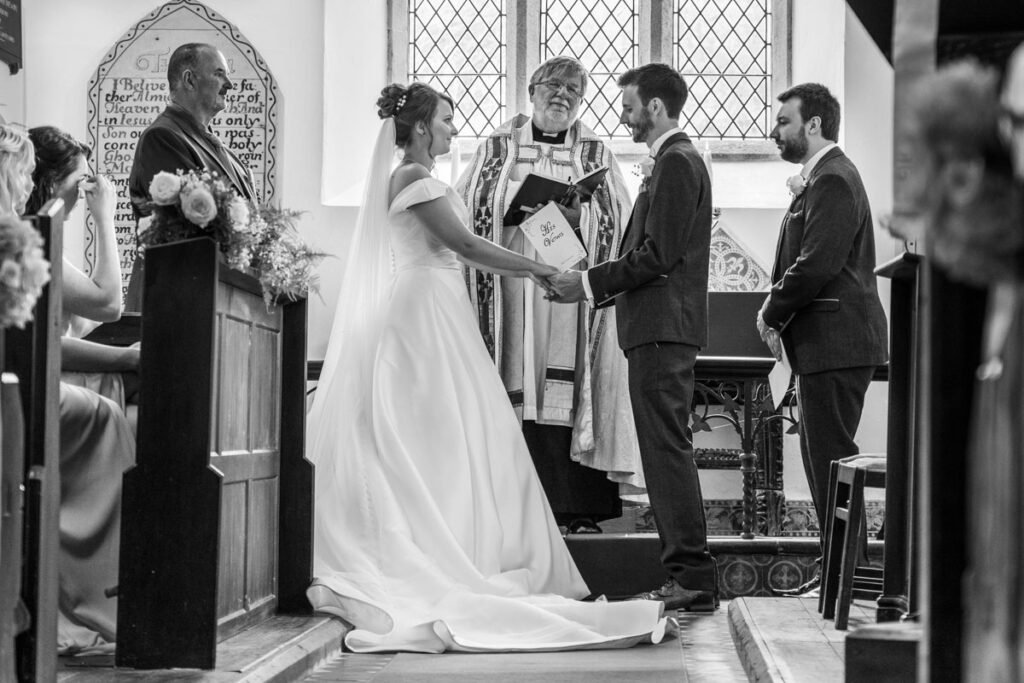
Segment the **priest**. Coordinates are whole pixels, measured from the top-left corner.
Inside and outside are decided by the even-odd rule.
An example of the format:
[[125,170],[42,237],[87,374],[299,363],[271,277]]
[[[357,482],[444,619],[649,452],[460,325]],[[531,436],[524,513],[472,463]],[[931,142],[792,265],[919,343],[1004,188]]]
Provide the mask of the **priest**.
[[[616,346],[614,308],[589,311],[585,304],[557,306],[544,298],[544,291],[527,279],[507,278],[469,268],[466,277],[482,334],[494,357],[511,400],[523,424],[523,432],[557,521],[571,532],[600,532],[596,522],[621,515],[620,485],[625,493],[643,492],[643,480],[627,386],[625,358]],[[474,232],[517,252],[537,259],[536,252],[517,225],[502,224],[511,200],[524,179],[531,171],[571,181],[605,165],[610,169],[603,184],[585,201],[576,200],[560,208],[585,245],[592,266],[615,255],[632,206],[620,170],[608,146],[577,119],[590,80],[586,68],[575,58],[560,56],[545,61],[529,79],[532,115],[519,114],[499,127],[481,145],[456,187],[469,208]]]

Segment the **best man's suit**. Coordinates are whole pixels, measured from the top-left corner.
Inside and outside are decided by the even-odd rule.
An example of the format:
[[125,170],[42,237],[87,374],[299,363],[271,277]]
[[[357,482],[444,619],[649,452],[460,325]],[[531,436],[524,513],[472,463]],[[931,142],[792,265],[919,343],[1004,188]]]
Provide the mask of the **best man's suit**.
[[837,146],[827,150],[806,177],[804,191],[793,199],[780,233],[772,278],[774,284],[763,310],[764,323],[781,332],[782,341],[796,377],[797,398],[800,411],[800,443],[805,468],[819,521],[824,519],[830,462],[859,452],[854,439],[861,416],[865,394],[876,366],[887,361],[887,324],[876,288],[874,233],[869,202],[857,169]]
[[678,131],[666,138],[658,150],[650,179],[641,187],[618,258],[593,267],[586,273],[596,306],[616,304],[618,340],[627,357],[630,395],[649,497],[662,544],[662,562],[668,572],[684,589],[716,591],[715,563],[708,550],[705,518],[689,423],[697,352],[707,343],[707,294],[712,208],[710,177],[703,161],[685,133]]

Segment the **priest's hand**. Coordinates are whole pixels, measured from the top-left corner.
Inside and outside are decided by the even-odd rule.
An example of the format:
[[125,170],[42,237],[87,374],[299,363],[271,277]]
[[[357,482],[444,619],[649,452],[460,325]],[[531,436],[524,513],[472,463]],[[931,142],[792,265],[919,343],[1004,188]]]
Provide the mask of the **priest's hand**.
[[571,227],[575,229],[579,229],[582,212],[581,211],[581,201],[579,195],[574,191],[569,199],[564,202],[566,203],[556,202],[556,205]]

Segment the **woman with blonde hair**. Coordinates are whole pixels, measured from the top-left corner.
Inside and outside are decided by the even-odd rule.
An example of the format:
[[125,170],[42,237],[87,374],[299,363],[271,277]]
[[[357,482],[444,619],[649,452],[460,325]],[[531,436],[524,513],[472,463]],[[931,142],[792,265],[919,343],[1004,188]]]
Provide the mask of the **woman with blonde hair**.
[[0,121],[0,212],[20,214],[25,210],[25,206],[33,187],[31,175],[35,165],[34,148],[27,131],[22,127]]

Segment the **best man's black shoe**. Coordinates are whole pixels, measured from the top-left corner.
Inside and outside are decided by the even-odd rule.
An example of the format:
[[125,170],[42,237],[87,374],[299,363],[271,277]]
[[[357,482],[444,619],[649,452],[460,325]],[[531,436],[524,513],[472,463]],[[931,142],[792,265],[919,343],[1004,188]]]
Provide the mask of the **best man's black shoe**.
[[791,597],[814,597],[815,592],[820,588],[820,572],[804,583],[797,587],[790,589],[771,589],[774,594],[778,596]]
[[694,590],[683,588],[674,579],[670,578],[662,586],[655,590],[641,593],[632,597],[632,599],[654,600],[662,602],[666,610],[680,610],[699,613],[712,613],[719,605],[719,600],[714,591]]

